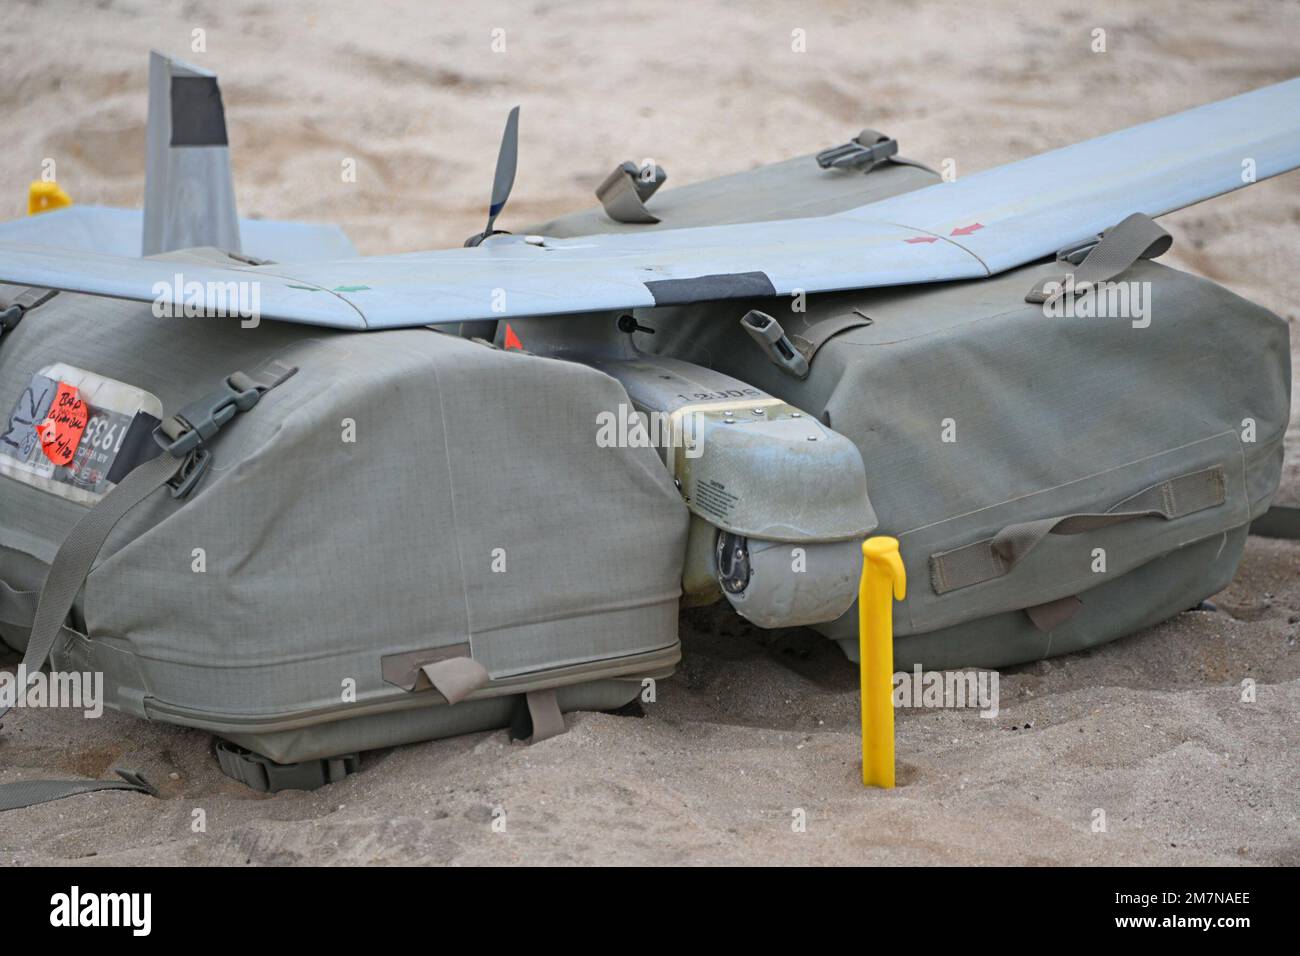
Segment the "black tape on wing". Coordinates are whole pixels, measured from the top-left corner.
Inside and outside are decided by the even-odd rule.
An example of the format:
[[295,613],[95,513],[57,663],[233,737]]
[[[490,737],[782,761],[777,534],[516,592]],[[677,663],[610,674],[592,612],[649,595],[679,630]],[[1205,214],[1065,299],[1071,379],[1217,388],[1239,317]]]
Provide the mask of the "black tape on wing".
[[726,299],[775,296],[776,291],[769,277],[764,272],[749,272],[744,273],[712,275],[683,279],[659,280],[644,283],[654,298],[656,306],[690,304],[696,302]]
[[222,101],[216,77],[173,76],[171,80],[171,147],[227,146],[228,142]]

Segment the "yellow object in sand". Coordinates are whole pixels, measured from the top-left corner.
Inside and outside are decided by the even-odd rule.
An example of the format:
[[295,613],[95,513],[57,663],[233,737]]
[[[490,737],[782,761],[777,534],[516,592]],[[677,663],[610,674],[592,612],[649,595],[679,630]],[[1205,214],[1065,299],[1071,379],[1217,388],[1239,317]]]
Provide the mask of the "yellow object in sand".
[[34,181],[29,188],[28,216],[72,205],[72,199],[56,182]]
[[864,562],[859,593],[859,641],[861,694],[862,768],[864,786],[895,787],[895,738],[892,696],[893,644],[892,612],[894,600],[904,600],[906,592],[906,577],[897,539],[878,535],[865,541],[862,547]]

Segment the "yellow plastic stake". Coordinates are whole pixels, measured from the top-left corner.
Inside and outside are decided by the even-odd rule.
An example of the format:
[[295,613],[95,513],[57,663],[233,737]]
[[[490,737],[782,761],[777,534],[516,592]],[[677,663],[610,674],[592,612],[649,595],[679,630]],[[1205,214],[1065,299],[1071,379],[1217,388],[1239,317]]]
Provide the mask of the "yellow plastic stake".
[[29,195],[28,214],[33,215],[55,209],[72,205],[72,198],[55,182],[35,181],[30,184]]
[[864,785],[892,789],[895,785],[895,739],[892,694],[893,657],[893,600],[904,600],[906,593],[906,578],[897,539],[878,535],[865,541],[862,547],[864,562],[859,594],[859,636],[862,744],[863,758],[862,769]]

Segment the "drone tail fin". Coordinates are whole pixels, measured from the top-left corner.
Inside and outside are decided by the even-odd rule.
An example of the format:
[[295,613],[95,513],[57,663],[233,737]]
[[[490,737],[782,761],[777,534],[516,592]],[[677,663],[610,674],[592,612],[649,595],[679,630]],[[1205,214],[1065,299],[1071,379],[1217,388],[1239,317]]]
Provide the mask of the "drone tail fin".
[[154,52],[150,56],[145,198],[142,254],[147,256],[194,246],[213,246],[229,252],[240,252],[239,225],[235,202],[224,111],[216,75]]

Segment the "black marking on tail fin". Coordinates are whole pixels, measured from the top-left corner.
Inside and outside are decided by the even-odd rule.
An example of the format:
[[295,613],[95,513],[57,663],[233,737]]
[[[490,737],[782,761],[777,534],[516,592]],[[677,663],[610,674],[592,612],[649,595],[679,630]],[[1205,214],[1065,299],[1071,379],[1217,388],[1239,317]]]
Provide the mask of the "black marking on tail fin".
[[171,147],[227,146],[228,142],[223,105],[216,77],[176,75],[171,78]]

